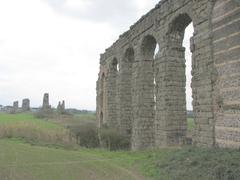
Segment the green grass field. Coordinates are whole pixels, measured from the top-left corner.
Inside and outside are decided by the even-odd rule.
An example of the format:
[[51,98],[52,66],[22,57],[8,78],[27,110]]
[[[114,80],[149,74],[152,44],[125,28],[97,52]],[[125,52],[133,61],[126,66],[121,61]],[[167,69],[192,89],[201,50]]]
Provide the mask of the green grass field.
[[[67,124],[76,125],[83,122],[90,121],[94,123],[95,119],[94,115],[83,115],[73,116],[72,120],[70,116],[59,119],[49,120],[37,119],[31,114],[17,114],[13,115],[0,113],[0,180],[96,180],[177,180],[238,180],[240,176],[240,151],[234,150],[205,149],[190,147],[168,148],[152,151],[132,152],[124,151],[112,152],[96,149],[86,149],[75,146],[63,147],[57,144],[62,142],[67,135],[64,128]],[[188,119],[188,130],[192,131],[194,127],[194,123],[192,119]]]
[[145,179],[162,180],[173,180],[177,179],[182,180],[227,180],[231,179],[236,180],[240,177],[240,152],[238,151],[211,149],[213,150],[192,148],[187,147],[183,148],[172,148],[153,151],[137,152],[111,152],[100,150],[83,149],[71,150],[67,150],[59,148],[53,148],[37,146],[32,146],[17,140],[0,140],[0,175],[1,179],[34,180],[82,180],[141,180]]
[[53,129],[61,127],[55,123],[44,121],[40,119],[34,117],[33,114],[29,113],[12,114],[0,113],[0,126],[4,124],[11,124],[24,123],[28,124],[27,123],[35,125],[39,127],[40,128]]
[[128,159],[124,159],[123,155],[118,156],[117,154],[105,152],[98,150],[89,150],[85,149],[77,150],[68,150],[44,147],[37,146],[33,146],[21,142],[17,140],[0,140],[0,175],[1,179],[34,180],[108,180],[141,180],[142,178],[134,169],[134,168],[130,166],[135,159],[127,154]]
[[50,119],[49,120],[49,121],[61,126],[66,127],[73,127],[81,125],[84,123],[95,123],[96,121],[96,115],[94,114],[75,114],[73,115],[56,115],[54,118]]

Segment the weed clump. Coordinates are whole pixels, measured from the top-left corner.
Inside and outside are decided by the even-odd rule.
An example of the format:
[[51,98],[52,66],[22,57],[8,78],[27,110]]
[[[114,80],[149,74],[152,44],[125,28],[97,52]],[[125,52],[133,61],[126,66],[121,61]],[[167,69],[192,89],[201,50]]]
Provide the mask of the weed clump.
[[34,113],[34,116],[37,118],[44,119],[53,118],[54,114],[54,113],[53,109],[39,109],[38,111]]
[[125,135],[123,135],[117,130],[119,129],[110,128],[106,126],[104,127],[102,127],[99,131],[99,136],[101,147],[102,147],[111,151],[122,150],[129,150],[130,148],[130,137]]
[[76,126],[70,127],[70,131],[73,133],[76,138],[76,143],[83,147],[90,148],[97,148],[99,147],[99,143],[98,132],[96,127],[96,123],[86,122]]
[[18,121],[20,122],[1,124],[0,129],[0,138],[19,138],[23,139],[28,142],[33,142],[37,143],[37,142],[41,143],[52,144],[70,144],[71,139],[69,136],[69,131],[64,129],[65,128],[50,128],[38,127],[40,126],[31,122],[24,122]]

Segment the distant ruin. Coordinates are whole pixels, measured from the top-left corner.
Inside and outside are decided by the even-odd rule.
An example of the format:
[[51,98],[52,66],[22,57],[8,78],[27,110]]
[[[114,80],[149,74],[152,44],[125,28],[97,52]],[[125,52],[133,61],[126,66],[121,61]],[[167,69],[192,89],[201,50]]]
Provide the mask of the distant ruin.
[[65,112],[65,101],[63,99],[62,104],[60,100],[57,107],[57,111],[62,114]]
[[23,112],[28,111],[30,111],[30,100],[28,99],[23,99],[22,102],[22,110]]
[[19,102],[18,101],[14,101],[13,104],[12,113],[17,113],[19,110]]
[[49,103],[49,94],[47,93],[45,93],[43,99],[42,109],[44,110],[48,110],[52,108],[51,107]]
[[[185,49],[182,45],[185,28],[192,22],[194,27],[194,34],[191,39],[192,65],[192,76],[193,108],[195,127],[193,138],[193,144],[197,146],[208,147],[218,146],[216,147],[240,148],[240,4],[239,0],[161,0],[149,13],[145,15],[126,32],[120,36],[116,42],[101,55],[100,64],[100,70],[97,83],[97,112],[98,128],[105,124],[119,129],[122,134],[128,135],[132,142],[132,149],[134,150],[181,145],[185,143],[187,127],[185,86],[186,82],[185,71]],[[159,52],[154,56],[155,47],[159,44]]]

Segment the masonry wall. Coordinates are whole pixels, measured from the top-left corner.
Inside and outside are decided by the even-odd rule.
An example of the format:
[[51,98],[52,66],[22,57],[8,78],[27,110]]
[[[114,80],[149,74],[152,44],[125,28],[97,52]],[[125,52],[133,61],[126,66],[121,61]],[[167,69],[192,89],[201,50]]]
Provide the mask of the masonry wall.
[[213,11],[213,16],[212,20],[213,26],[213,34],[214,64],[216,71],[217,76],[215,86],[216,97],[215,102],[216,102],[215,109],[216,127],[215,125],[216,137],[216,146],[223,147],[240,148],[240,1],[219,0],[217,1]]
[[[186,115],[186,101],[185,86],[186,82],[185,71],[185,50],[182,46],[185,28],[192,22],[194,27],[194,35],[191,39],[192,63],[192,76],[193,106],[195,126],[193,141],[194,145],[210,147],[217,145],[223,147],[240,147],[239,121],[240,117],[239,109],[240,103],[239,94],[239,75],[240,69],[238,65],[240,52],[239,31],[239,2],[235,0],[162,0],[149,13],[144,16],[126,32],[122,34],[116,42],[101,55],[99,79],[97,83],[97,119],[101,127],[100,119],[111,127],[118,127],[121,133],[129,135],[132,140],[132,149],[136,150],[157,147],[181,145],[185,143],[187,126]],[[101,76],[104,72],[106,84],[102,86]],[[154,51],[157,44],[159,45],[159,52],[154,57]],[[116,68],[118,63],[119,69]]]

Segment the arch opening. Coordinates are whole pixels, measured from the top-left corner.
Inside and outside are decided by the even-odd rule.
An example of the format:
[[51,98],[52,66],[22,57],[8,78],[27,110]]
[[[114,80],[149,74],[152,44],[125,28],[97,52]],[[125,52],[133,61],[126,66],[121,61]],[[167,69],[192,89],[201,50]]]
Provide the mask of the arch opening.
[[182,45],[186,28],[192,23],[192,20],[188,14],[183,14],[179,15],[177,18],[176,17],[173,21],[170,26],[169,33],[168,32],[170,39],[171,37],[171,41],[172,41],[178,45]]
[[[167,34],[168,40],[168,66],[166,72],[169,80],[166,87],[169,94],[166,103],[168,107],[168,112],[169,114],[166,121],[170,122],[165,126],[170,131],[165,132],[166,136],[166,141],[168,145],[180,145],[184,143],[192,143],[192,137],[194,133],[194,123],[193,116],[194,118],[192,103],[192,93],[194,97],[195,92],[191,93],[192,91],[192,82],[191,82],[193,70],[192,61],[194,65],[194,41],[193,37],[194,31],[193,24],[192,20],[188,14],[181,14],[175,18],[170,25],[169,30]],[[191,115],[191,117],[187,117]]]
[[105,87],[106,89],[105,84],[106,82],[105,73],[102,73],[101,77],[100,75],[100,108],[101,106],[100,113],[100,126],[101,128],[104,122],[102,121],[104,121],[103,118],[104,104],[106,103],[105,100],[106,98]]
[[100,86],[101,90],[101,102],[100,102],[102,109],[103,107],[104,102],[105,88],[105,76],[104,72],[101,76],[101,81],[99,82],[101,82]]
[[[154,87],[154,109],[155,113],[157,109],[157,94],[156,96],[157,90],[156,76],[156,72],[155,63],[154,61],[154,77],[153,81]],[[153,59],[155,60],[159,57],[160,49],[158,42],[155,47],[154,54],[154,55]]]
[[134,52],[133,48],[128,48],[125,53],[124,57],[124,61],[126,62],[133,63],[134,61]]
[[119,72],[119,63],[117,59],[118,58],[114,58],[111,65],[112,66],[112,70],[116,72]]
[[195,126],[194,119],[193,108],[192,104],[193,100],[193,96],[191,84],[192,84],[192,53],[193,49],[191,47],[191,38],[193,37],[194,29],[192,21],[185,29],[183,42],[182,45],[185,49],[185,74],[186,78],[185,93],[186,102],[187,118],[187,137],[192,137],[193,135],[193,130]]
[[152,36],[150,35],[146,35],[148,36],[145,36],[142,42],[141,50],[142,56],[144,60],[154,60],[154,59],[156,52],[157,43],[156,39]]

